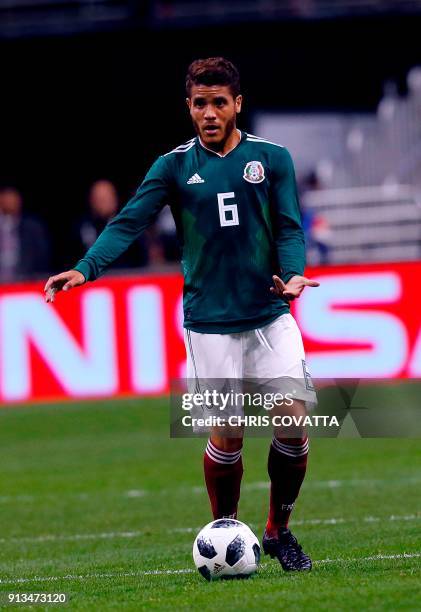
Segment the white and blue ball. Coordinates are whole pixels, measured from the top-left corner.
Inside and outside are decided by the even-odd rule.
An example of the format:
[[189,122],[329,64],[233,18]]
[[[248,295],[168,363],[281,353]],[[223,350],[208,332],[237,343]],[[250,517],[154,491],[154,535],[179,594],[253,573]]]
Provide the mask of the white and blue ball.
[[246,524],[234,519],[224,518],[213,521],[205,526],[198,534],[193,545],[193,557],[195,565],[202,576],[209,581],[221,578],[246,578],[256,572],[260,559],[260,544],[255,534]]

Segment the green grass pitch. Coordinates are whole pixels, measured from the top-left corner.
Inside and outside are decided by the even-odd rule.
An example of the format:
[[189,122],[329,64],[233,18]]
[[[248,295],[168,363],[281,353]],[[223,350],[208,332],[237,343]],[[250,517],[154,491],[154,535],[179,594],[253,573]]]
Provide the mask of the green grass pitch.
[[[420,607],[421,523],[421,471],[420,442],[416,439],[313,439],[307,477],[290,526],[315,562],[311,574],[284,574],[278,564],[265,558],[257,575],[246,581],[205,582],[193,567],[191,552],[195,532],[211,519],[202,473],[203,439],[169,439],[168,403],[167,399],[51,405],[0,410],[1,475],[0,480],[0,599],[4,610],[5,592],[66,592],[70,599],[68,610],[225,610],[246,609],[327,610],[414,610]],[[266,467],[268,439],[248,439],[244,451],[245,470],[239,516],[261,536],[267,511],[268,497]]]

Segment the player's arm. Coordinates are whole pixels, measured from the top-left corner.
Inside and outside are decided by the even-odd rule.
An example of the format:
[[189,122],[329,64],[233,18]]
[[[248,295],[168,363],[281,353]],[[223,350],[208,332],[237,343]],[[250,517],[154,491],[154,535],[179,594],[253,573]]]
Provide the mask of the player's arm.
[[270,290],[279,296],[289,300],[299,297],[306,286],[316,287],[320,284],[304,277],[305,259],[305,241],[302,226],[294,167],[289,151],[283,148],[278,151],[279,158],[275,162],[271,171],[271,201],[275,243],[280,271],[279,276],[273,276],[274,286]]
[[170,190],[170,181],[165,157],[160,157],[152,166],[135,195],[125,206],[117,216],[112,219],[86,254],[77,264],[74,269],[49,278],[44,288],[47,303],[54,301],[55,293],[61,290],[69,290],[88,281],[92,281],[99,277],[115,259],[117,259],[144,230],[151,225],[164,205],[168,202]]

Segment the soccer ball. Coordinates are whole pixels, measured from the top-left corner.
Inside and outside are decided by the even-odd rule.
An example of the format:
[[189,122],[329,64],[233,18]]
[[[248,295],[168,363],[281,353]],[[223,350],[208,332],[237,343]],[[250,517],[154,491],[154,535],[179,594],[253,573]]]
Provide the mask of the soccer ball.
[[206,525],[198,534],[193,545],[193,560],[200,574],[208,581],[223,578],[245,578],[256,572],[260,559],[260,547],[258,539],[249,527],[240,521],[223,517]]

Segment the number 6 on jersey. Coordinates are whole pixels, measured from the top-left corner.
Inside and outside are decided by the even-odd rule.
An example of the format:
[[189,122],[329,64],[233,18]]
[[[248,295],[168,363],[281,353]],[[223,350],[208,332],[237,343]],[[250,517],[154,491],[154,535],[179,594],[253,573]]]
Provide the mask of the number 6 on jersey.
[[226,192],[224,193],[218,193],[217,196],[218,202],[220,223],[221,227],[225,227],[230,226],[239,225],[238,209],[235,203],[230,204],[226,204],[225,200],[231,199],[235,197],[235,192]]

